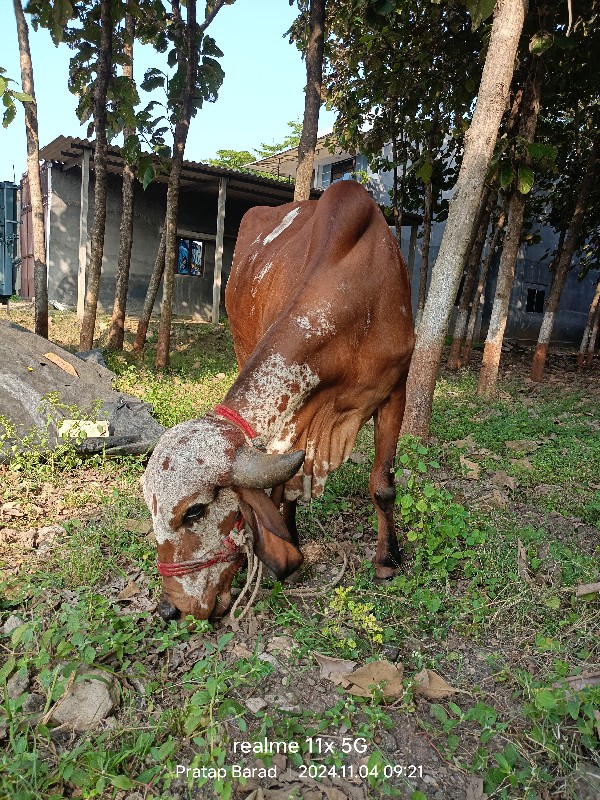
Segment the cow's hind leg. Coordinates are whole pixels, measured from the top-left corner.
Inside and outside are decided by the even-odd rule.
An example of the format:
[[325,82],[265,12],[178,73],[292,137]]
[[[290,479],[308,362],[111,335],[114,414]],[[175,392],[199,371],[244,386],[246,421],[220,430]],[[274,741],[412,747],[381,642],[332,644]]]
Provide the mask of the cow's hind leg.
[[375,563],[376,577],[383,579],[393,578],[402,560],[402,554],[399,547],[394,522],[395,484],[394,465],[397,443],[404,413],[406,390],[404,384],[392,393],[385,402],[379,406],[374,417],[375,423],[375,457],[370,479],[370,491],[376,509],[378,522],[378,537]]

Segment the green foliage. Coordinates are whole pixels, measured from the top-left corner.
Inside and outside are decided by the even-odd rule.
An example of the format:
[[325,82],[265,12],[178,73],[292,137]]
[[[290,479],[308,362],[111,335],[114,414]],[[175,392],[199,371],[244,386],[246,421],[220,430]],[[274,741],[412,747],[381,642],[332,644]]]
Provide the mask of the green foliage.
[[469,514],[464,507],[454,501],[451,494],[425,479],[428,469],[439,469],[439,462],[430,459],[429,450],[413,438],[407,437],[400,441],[400,455],[398,460],[402,467],[397,473],[397,479],[404,487],[403,491],[398,492],[396,500],[408,541],[415,543],[414,556],[414,568],[416,572],[424,570],[442,579],[452,575],[460,564],[464,565],[466,575],[471,574],[472,568],[469,563],[476,557],[476,550],[485,540],[485,535],[471,523]]
[[6,76],[6,70],[0,67],[0,97],[4,107],[2,127],[7,128],[10,123],[14,120],[18,108],[15,104],[15,100],[23,103],[32,102],[33,98],[30,95],[12,88],[9,84],[16,83],[14,80]]
[[303,125],[301,121],[297,120],[288,121],[287,126],[291,131],[279,142],[274,142],[271,144],[263,143],[257,149],[258,157],[262,159],[279,153],[289,149],[297,147],[299,144]]
[[213,166],[224,167],[230,169],[238,170],[242,168],[247,164],[256,160],[255,154],[246,150],[238,151],[234,150],[222,149],[216,151],[216,158],[208,159],[205,162]]

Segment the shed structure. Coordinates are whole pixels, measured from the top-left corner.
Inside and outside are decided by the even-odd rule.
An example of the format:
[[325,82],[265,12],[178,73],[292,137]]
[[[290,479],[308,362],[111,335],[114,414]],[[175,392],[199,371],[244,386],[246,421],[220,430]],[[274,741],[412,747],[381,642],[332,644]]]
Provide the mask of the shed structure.
[[[186,161],[182,172],[178,220],[178,258],[174,286],[173,313],[198,320],[218,319],[221,312],[225,285],[231,266],[235,242],[242,217],[249,208],[258,205],[278,206],[293,200],[293,181],[272,178]],[[40,150],[46,208],[46,235],[49,301],[60,307],[82,310],[85,271],[90,257],[89,233],[93,225],[94,181],[93,141],[61,136]],[[134,187],[134,228],[128,299],[128,313],[140,313],[158,249],[165,217],[168,170],[163,169],[145,191],[138,181]],[[124,161],[120,147],[111,147],[109,152],[106,230],[98,310],[112,312],[115,289],[122,207],[122,177]],[[21,295],[30,298],[34,288],[28,277],[28,266],[24,262],[21,278]],[[23,230],[27,230],[28,205],[23,205]],[[27,180],[23,178],[23,198],[27,197]],[[315,189],[311,196],[316,199],[322,192]]]

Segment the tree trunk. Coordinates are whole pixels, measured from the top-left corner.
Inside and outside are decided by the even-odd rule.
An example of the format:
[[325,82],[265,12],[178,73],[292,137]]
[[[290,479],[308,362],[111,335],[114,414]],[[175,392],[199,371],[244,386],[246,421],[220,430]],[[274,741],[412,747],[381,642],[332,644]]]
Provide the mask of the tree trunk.
[[107,94],[112,68],[112,43],[113,29],[111,0],[101,0],[101,23],[100,46],[98,54],[96,83],[94,91],[93,110],[95,137],[94,165],[95,175],[94,206],[94,216],[91,234],[91,251],[83,318],[81,328],[79,350],[83,351],[91,349],[93,345],[104,245],[107,193],[107,154],[108,150],[106,126],[107,115],[106,110]]
[[[477,392],[481,396],[490,400],[496,391],[501,350],[507,318],[511,291],[513,284],[526,200],[526,196],[514,188],[509,204],[507,229],[498,271],[495,297],[485,345]],[[534,140],[540,105],[541,81],[541,74],[538,57],[534,56],[531,65],[527,85],[524,93],[522,113],[519,128],[519,134],[527,143]]]
[[534,355],[531,372],[531,380],[539,382],[543,379],[545,364],[555,318],[575,250],[576,250],[584,216],[588,206],[591,192],[595,182],[600,156],[600,134],[596,132],[583,180],[580,187],[574,211],[553,277],[551,289],[545,310]]
[[198,59],[196,23],[196,0],[188,0],[186,28],[186,74],[181,103],[180,115],[174,131],[174,142],[172,163],[169,178],[165,222],[165,260],[162,302],[155,364],[157,368],[165,368],[169,362],[171,319],[172,321],[172,301],[177,252],[176,247],[179,189],[186,142],[191,119],[192,105]]
[[[169,361],[170,337],[174,278],[177,255],[176,251],[178,206],[180,182],[185,149],[191,118],[198,66],[198,42],[205,31],[227,0],[218,0],[207,7],[207,15],[202,25],[197,25],[196,20],[197,0],[187,0],[187,18],[185,26],[185,56],[180,57],[186,65],[185,79],[174,136],[173,155],[168,185],[164,235],[165,244],[163,294],[155,364],[158,369],[167,368]],[[173,18],[180,13],[179,0],[172,0]]]
[[596,343],[600,325],[600,306],[597,306],[596,309],[590,335],[586,357],[585,363],[586,367],[591,367],[593,359]]
[[[132,168],[125,160],[123,174],[122,199],[123,206],[120,227],[120,236],[118,265],[115,292],[115,297],[107,347],[112,350],[123,350],[126,307],[129,279],[131,254],[133,238],[133,189],[135,176]],[[122,68],[122,76],[133,82],[133,50],[135,31],[135,19],[132,14],[127,13],[125,19],[125,29],[128,37],[125,42],[124,49],[126,61]],[[125,127],[123,133],[125,142],[129,136],[135,135],[135,128]]]
[[48,339],[48,310],[47,271],[44,228],[44,213],[39,164],[39,144],[37,110],[28,28],[23,11],[21,0],[14,0],[14,8],[16,19],[19,45],[22,88],[23,92],[31,96],[33,101],[24,103],[27,150],[27,169],[32,215],[34,270],[35,318],[35,333]]
[[489,249],[482,268],[471,307],[464,346],[461,361],[461,366],[466,366],[469,362],[475,327],[481,304],[485,285],[494,253],[497,247],[501,232],[504,226],[506,215],[504,210],[502,210],[496,222]]
[[499,127],[508,99],[516,52],[528,4],[526,0],[503,0],[496,6],[489,45],[476,105],[471,125],[465,136],[464,154],[441,245],[433,270],[429,291],[410,369],[407,386],[407,405],[402,432],[426,437],[429,432],[433,394],[450,314],[458,288],[465,256],[484,186],[487,169],[493,153]]
[[310,199],[315,150],[318,130],[319,113],[321,102],[321,95],[323,64],[325,17],[325,0],[311,0],[309,15],[309,38],[306,56],[306,65],[307,81],[305,93],[305,106],[302,133],[298,150],[298,162],[295,181],[294,200],[299,201]]
[[429,256],[433,210],[433,188],[432,181],[428,180],[425,184],[423,228],[422,258],[421,259],[420,276],[415,327],[417,330],[422,318],[425,305],[426,296],[427,280],[429,268]]
[[486,189],[482,201],[481,207],[482,211],[477,228],[474,233],[470,250],[462,293],[460,299],[447,366],[449,370],[456,371],[460,364],[460,355],[468,321],[469,311],[469,305],[472,300],[490,218],[495,201],[495,197],[490,189]]
[[[406,170],[406,163],[404,163],[402,168],[403,172],[402,178],[399,180],[398,167],[398,141],[394,135],[392,138],[392,160],[394,164],[393,173],[392,204],[392,213],[395,223],[396,237],[399,247],[401,247],[402,237],[403,202],[404,198],[404,185]],[[403,144],[404,130],[403,126],[400,135]]]
[[133,353],[141,353],[145,347],[146,338],[151,316],[154,306],[164,271],[165,265],[166,230],[163,228],[158,251],[143,307],[139,320],[133,347]]
[[[590,305],[586,326],[583,333],[582,340],[578,357],[578,369],[580,369],[585,365],[586,357],[589,348],[591,333],[594,327],[594,323],[597,317],[600,306],[600,275],[596,285],[595,292]],[[594,345],[590,350],[593,356]],[[591,364],[591,356],[589,360]]]

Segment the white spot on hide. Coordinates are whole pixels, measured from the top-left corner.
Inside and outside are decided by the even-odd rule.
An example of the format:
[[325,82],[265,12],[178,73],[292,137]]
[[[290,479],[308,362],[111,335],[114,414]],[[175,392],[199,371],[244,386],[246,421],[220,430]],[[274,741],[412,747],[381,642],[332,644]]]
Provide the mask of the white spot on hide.
[[299,212],[301,207],[296,207],[286,214],[284,218],[274,230],[264,238],[263,245],[267,245],[281,234],[293,221]]

